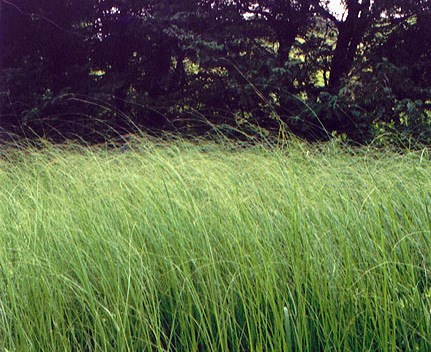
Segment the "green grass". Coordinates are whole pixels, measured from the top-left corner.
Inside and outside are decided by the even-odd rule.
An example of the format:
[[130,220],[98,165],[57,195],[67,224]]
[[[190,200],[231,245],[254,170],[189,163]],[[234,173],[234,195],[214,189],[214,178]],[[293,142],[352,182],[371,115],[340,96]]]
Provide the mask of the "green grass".
[[5,351],[431,351],[431,164],[427,152],[398,154],[367,149],[348,150],[330,144],[317,146],[295,143],[281,148],[251,147],[247,149],[226,145],[174,142],[163,145],[145,142],[126,152],[54,147],[21,151],[0,162],[0,350]]

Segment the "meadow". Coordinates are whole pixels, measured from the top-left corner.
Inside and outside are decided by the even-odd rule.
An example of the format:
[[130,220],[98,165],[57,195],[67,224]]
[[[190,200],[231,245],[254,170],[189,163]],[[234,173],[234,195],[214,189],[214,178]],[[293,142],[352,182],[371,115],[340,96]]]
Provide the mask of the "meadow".
[[292,142],[277,146],[259,145],[245,147],[229,143],[196,143],[181,141],[158,143],[145,140],[122,150],[73,146],[49,146],[11,151],[0,159],[0,349],[4,351],[378,351],[431,351],[431,160],[427,150],[400,152],[363,147],[355,149],[334,143],[312,145],[301,142]]

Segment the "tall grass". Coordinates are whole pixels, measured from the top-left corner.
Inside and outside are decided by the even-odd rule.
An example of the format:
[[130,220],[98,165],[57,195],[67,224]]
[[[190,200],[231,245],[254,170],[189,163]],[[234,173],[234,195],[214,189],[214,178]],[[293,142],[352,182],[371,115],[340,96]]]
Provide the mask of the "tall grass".
[[143,141],[126,152],[52,147],[15,153],[12,159],[0,161],[0,349],[8,351],[431,351],[431,162],[426,152],[401,154],[362,149],[350,150],[328,144],[316,148],[296,142],[284,148],[252,147],[243,149],[225,145],[178,142],[161,145]]

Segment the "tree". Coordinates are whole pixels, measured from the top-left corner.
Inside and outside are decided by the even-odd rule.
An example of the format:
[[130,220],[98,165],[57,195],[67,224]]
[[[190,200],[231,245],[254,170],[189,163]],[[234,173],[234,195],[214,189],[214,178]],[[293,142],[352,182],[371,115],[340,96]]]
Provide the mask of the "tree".
[[408,123],[424,130],[429,113],[429,86],[430,58],[428,41],[430,18],[429,0],[345,0],[345,16],[338,17],[331,13],[326,0],[174,0],[170,1],[142,0],[91,0],[84,2],[76,0],[1,0],[0,5],[0,25],[2,50],[0,60],[1,90],[8,93],[8,102],[1,104],[2,123],[7,117],[15,124],[45,134],[49,126],[69,135],[76,133],[93,137],[92,129],[105,136],[107,130],[127,130],[133,125],[153,129],[167,129],[187,128],[200,133],[214,125],[234,125],[236,130],[256,126],[267,130],[277,129],[281,120],[295,132],[306,138],[324,138],[335,130],[361,142],[371,137],[375,126],[384,124],[402,126],[406,114],[418,117]]
[[414,138],[426,142],[431,140],[431,106],[429,99],[431,92],[431,17],[430,2],[414,1],[399,1],[394,7],[387,7],[386,16],[381,18],[379,23],[373,29],[364,41],[367,47],[365,53],[366,63],[359,73],[362,86],[356,93],[363,102],[363,107],[374,118],[374,123],[379,125],[381,129],[392,129],[401,133],[401,138]]
[[[8,116],[11,122],[22,127],[50,116],[62,114],[64,119],[68,113],[70,119],[80,114],[71,109],[67,113],[65,108],[57,97],[67,92],[72,92],[84,95],[88,94],[88,54],[86,43],[89,28],[85,25],[87,16],[91,13],[91,5],[78,6],[77,2],[69,1],[59,1],[23,0],[18,3],[6,1],[2,2],[2,35],[4,43],[2,75],[4,76],[4,84],[8,94],[8,105],[3,109],[2,116]],[[57,104],[50,103],[57,98]]]
[[299,34],[305,30],[309,26],[312,13],[311,1],[306,0],[301,1],[295,0],[274,0],[270,1],[240,1],[232,3],[228,2],[228,9],[235,6],[238,13],[242,16],[247,16],[249,19],[249,23],[253,21],[259,22],[267,27],[266,35],[279,43],[277,52],[279,61],[279,65],[283,66],[289,59],[290,52]]

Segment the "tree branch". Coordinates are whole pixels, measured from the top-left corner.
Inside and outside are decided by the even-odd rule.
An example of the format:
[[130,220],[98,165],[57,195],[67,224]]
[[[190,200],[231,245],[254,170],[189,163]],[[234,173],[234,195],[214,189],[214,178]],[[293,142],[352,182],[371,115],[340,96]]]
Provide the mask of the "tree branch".
[[314,7],[316,12],[323,17],[331,21],[338,27],[342,22],[336,18],[336,17],[320,4],[320,0],[310,0],[311,5]]

